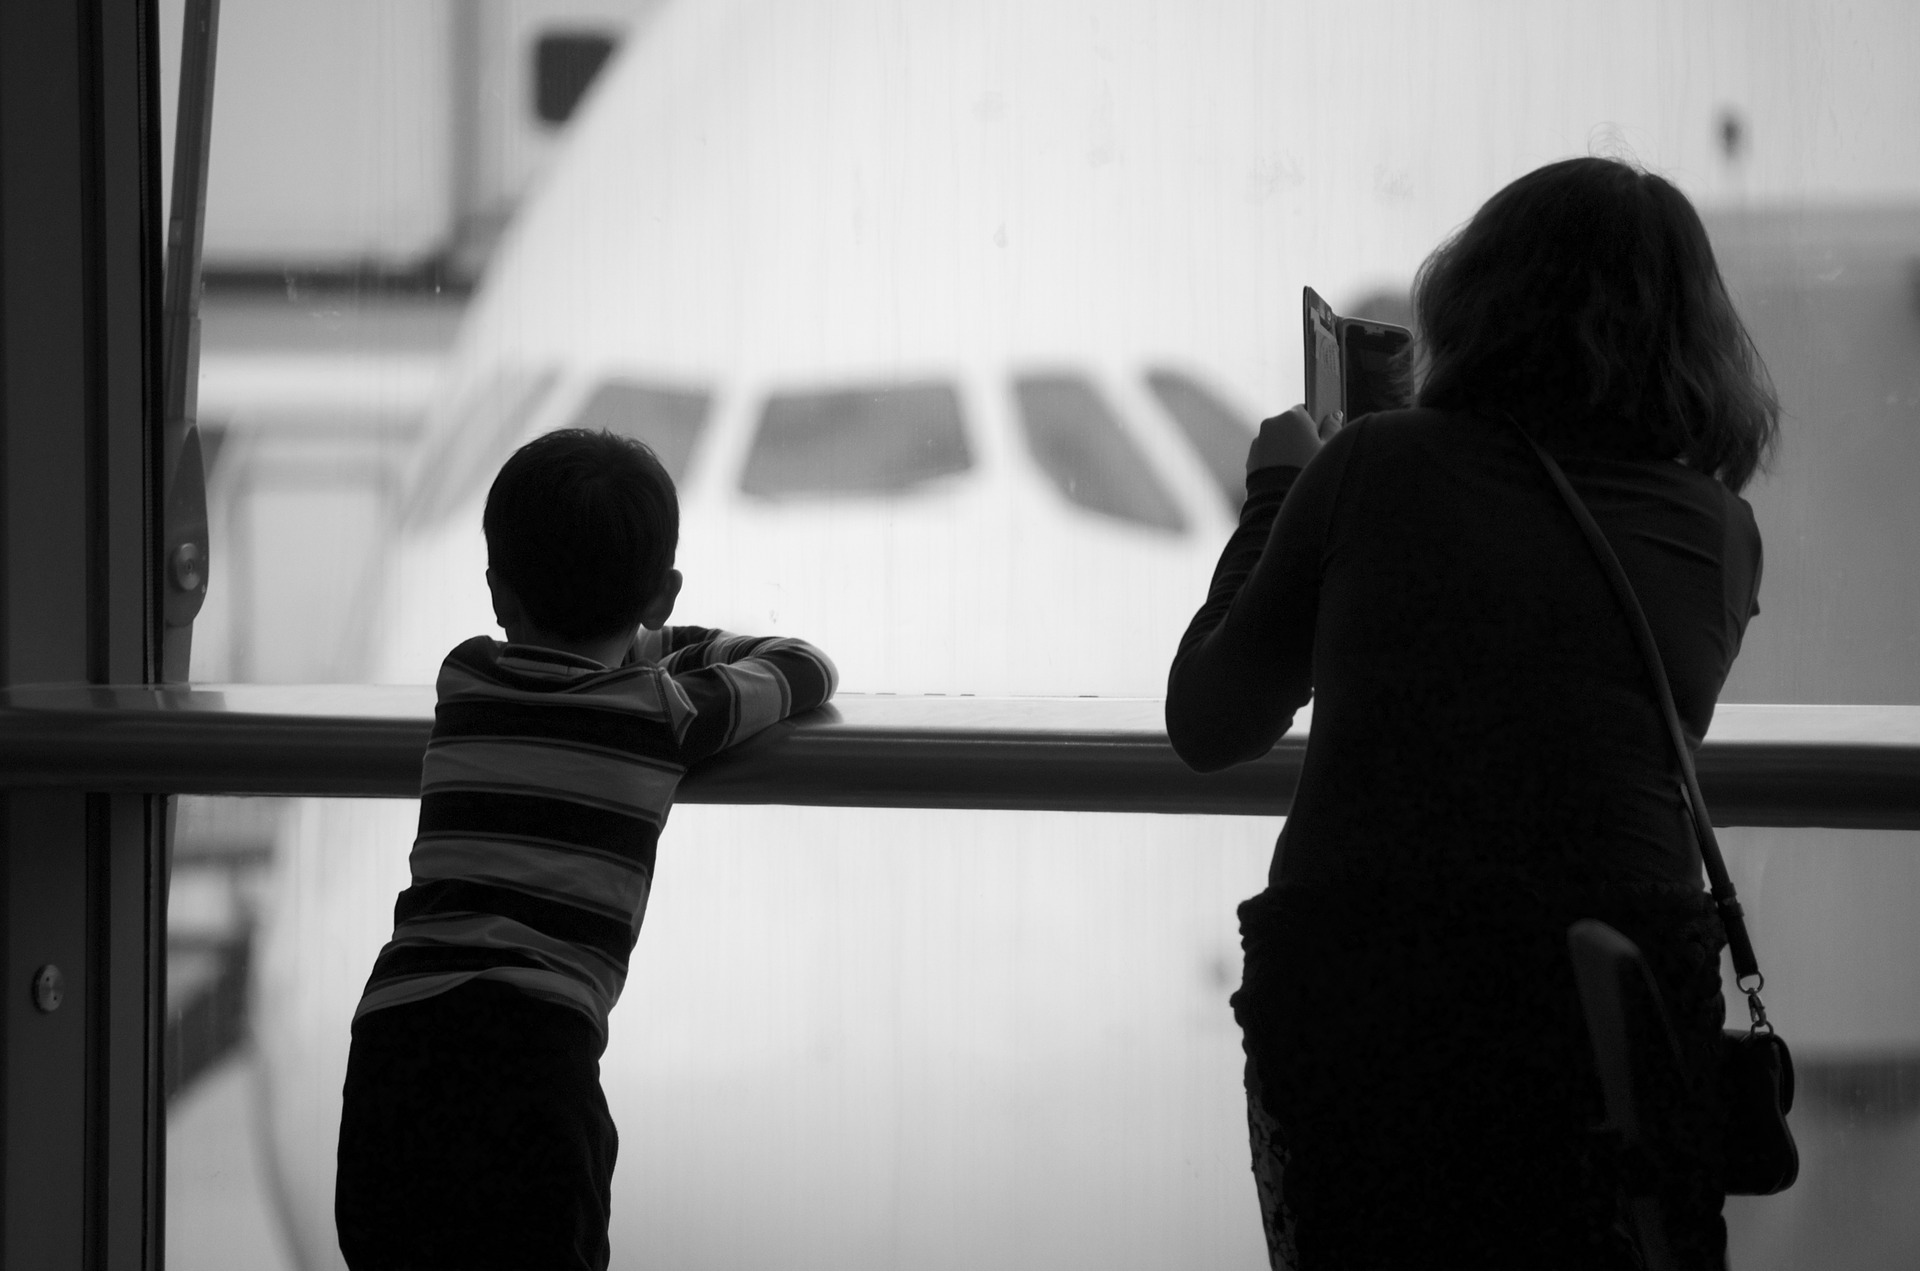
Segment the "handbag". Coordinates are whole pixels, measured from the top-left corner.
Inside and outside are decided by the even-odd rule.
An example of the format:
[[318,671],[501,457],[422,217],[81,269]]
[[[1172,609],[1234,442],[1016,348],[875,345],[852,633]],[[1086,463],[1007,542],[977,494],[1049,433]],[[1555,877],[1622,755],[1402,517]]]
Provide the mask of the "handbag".
[[1768,1018],[1760,994],[1765,985],[1734,887],[1729,876],[1698,786],[1694,762],[1677,714],[1664,666],[1636,593],[1605,536],[1553,457],[1512,417],[1508,418],[1536,455],[1583,532],[1629,620],[1649,673],[1679,765],[1683,799],[1725,933],[1738,987],[1747,999],[1751,1023],[1746,1030],[1731,1029],[1724,1032],[1719,1077],[1727,1113],[1724,1185],[1728,1194],[1771,1195],[1786,1189],[1798,1178],[1798,1151],[1786,1118],[1794,1099],[1794,1072],[1789,1049]]

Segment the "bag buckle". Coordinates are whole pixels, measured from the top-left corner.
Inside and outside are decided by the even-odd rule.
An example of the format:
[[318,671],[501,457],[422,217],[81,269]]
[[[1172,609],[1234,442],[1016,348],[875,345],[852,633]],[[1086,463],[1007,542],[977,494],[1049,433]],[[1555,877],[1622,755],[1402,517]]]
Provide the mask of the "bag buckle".
[[1745,984],[1746,977],[1739,977],[1736,981],[1739,990],[1746,996],[1750,1015],[1750,1032],[1756,1034],[1763,1033],[1772,1034],[1774,1029],[1767,1016],[1766,1010],[1759,995],[1765,984],[1764,975],[1756,971],[1752,976],[1754,984],[1750,987]]

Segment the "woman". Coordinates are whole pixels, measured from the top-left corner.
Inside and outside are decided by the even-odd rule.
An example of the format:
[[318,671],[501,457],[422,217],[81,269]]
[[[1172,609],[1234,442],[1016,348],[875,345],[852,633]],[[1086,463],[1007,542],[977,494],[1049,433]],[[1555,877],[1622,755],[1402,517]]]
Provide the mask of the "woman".
[[1707,897],[1649,673],[1607,579],[1520,430],[1554,453],[1618,553],[1656,636],[1685,728],[1697,746],[1756,604],[1762,549],[1743,489],[1776,443],[1778,408],[1764,369],[1727,296],[1699,217],[1670,183],[1616,161],[1581,158],[1547,166],[1508,185],[1426,261],[1415,283],[1417,408],[1357,419],[1323,444],[1301,408],[1266,421],[1252,448],[1243,516],[1171,668],[1166,721],[1175,749],[1195,769],[1214,770],[1263,755],[1313,697],[1312,738],[1265,892],[1240,907],[1247,966],[1233,1005],[1244,1032],[1256,1180],[1275,1268],[1612,1268],[1638,1265],[1620,1210],[1619,1169],[1592,1128],[1603,1116],[1564,942],[1569,921],[1596,916],[1629,934],[1647,953],[1673,1016],[1696,1093],[1668,1108],[1663,1197],[1672,1243],[1685,1267],[1724,1265],[1717,1153],[1721,1119],[1711,1081],[1723,1015],[1717,961],[1724,936]]

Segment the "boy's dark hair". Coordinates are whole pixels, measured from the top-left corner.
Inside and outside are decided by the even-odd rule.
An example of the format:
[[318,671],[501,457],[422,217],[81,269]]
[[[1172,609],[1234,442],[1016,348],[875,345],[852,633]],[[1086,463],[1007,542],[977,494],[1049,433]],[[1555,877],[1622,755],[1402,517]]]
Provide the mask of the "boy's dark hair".
[[564,428],[526,443],[505,462],[489,492],[483,516],[490,569],[515,592],[530,619],[551,632],[580,640],[611,635],[634,626],[672,568],[677,545],[678,505],[673,482],[649,448],[637,440],[603,431]]
[[1777,445],[1779,406],[1768,374],[1726,291],[1702,223],[1687,199],[1670,182],[1615,159],[1579,158],[1550,164],[1515,180],[1488,200],[1465,226],[1433,252],[1415,278],[1419,405],[1510,413],[1533,433],[1584,449],[1639,456],[1678,458],[1739,492]]

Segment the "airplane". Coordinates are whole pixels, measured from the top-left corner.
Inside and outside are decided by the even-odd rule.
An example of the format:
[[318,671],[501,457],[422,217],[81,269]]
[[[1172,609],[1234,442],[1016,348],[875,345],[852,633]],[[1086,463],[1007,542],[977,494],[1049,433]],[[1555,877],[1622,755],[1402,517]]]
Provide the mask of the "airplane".
[[[1299,286],[1339,297],[1402,293],[1424,253],[1506,179],[1555,157],[1627,145],[1701,202],[1796,418],[1780,472],[1752,493],[1771,552],[1761,620],[1728,694],[1759,700],[1913,700],[1916,659],[1896,657],[1897,602],[1870,603],[1824,574],[1840,542],[1911,608],[1913,587],[1859,529],[1911,538],[1912,312],[1884,304],[1920,240],[1919,154],[1876,94],[1914,90],[1805,65],[1790,23],[1727,4],[1538,5],[1337,6],[1252,0],[1004,2],[681,0],[619,54],[484,279],[430,417],[398,541],[356,615],[368,680],[423,684],[457,641],[490,630],[478,509],[492,474],[516,445],[554,426],[607,426],[653,443],[683,495],[681,620],[812,639],[836,657],[848,692],[1155,696],[1237,506],[1237,467],[1254,419],[1298,399]],[[623,1145],[614,1185],[615,1266],[880,1268],[1262,1266],[1229,994],[1238,978],[1233,904],[1261,888],[1277,822],[1251,818],[681,806],[663,838],[654,894],[601,1072]],[[301,802],[282,829],[253,1002],[263,1122],[283,1222],[306,1271],[334,1268],[333,1151],[351,1013],[407,877],[411,802]],[[1920,1050],[1913,935],[1889,922],[1913,888],[1911,837],[1731,830],[1726,837],[1779,988],[1770,1004],[1806,1060],[1909,1062]],[[1758,1266],[1835,1225],[1894,1222],[1867,1197],[1804,1187],[1735,1240]],[[1876,1169],[1920,1172],[1920,1148],[1902,1115],[1885,1125],[1814,1107],[1813,1153],[1844,1162],[1857,1133],[1905,1135]],[[1880,340],[1837,396],[1808,331],[1859,332],[1866,305]],[[1679,73],[1735,18],[1760,31],[1707,73]],[[1835,637],[1873,672],[1820,671],[1796,633]],[[1876,140],[1821,147],[1808,102]],[[1752,155],[1726,145],[1726,101],[1751,102]],[[1829,455],[1823,402],[1846,400],[1846,448]],[[1905,13],[1887,4],[1858,18],[1877,39]],[[1862,504],[1843,481],[1878,466],[1874,498]]]

